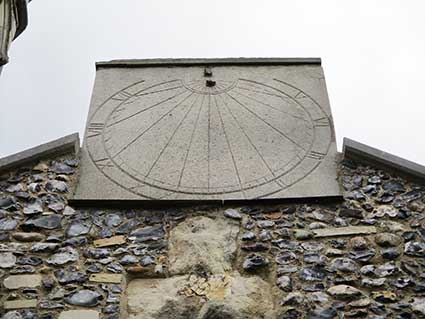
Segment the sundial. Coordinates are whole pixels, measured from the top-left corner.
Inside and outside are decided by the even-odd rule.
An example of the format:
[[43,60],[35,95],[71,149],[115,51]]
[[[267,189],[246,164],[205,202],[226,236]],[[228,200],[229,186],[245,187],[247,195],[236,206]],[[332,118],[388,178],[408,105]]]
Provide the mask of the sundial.
[[151,60],[110,62],[98,64],[97,76],[84,139],[81,162],[81,176],[74,200],[233,200],[275,198],[295,198],[340,196],[340,192],[336,178],[335,158],[336,154],[334,131],[322,68],[317,60],[253,59],[206,60]]

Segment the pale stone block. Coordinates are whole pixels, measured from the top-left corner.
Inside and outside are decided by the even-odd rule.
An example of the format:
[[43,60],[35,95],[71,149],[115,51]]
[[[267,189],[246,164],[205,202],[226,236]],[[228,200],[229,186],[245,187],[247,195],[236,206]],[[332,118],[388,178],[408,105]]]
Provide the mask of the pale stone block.
[[119,245],[126,243],[125,237],[123,236],[114,236],[114,237],[103,239],[95,240],[94,242],[94,246],[97,247],[106,247],[110,246]]
[[28,300],[15,300],[5,301],[3,305],[4,309],[8,310],[9,309],[21,309],[32,308],[36,308],[38,303],[36,299],[32,299]]
[[327,228],[317,229],[313,230],[314,236],[314,237],[318,238],[323,237],[348,236],[366,234],[373,234],[377,232],[377,231],[376,227],[372,226],[350,226],[348,227]]
[[223,273],[231,269],[231,262],[235,256],[236,248],[236,238],[239,231],[239,226],[226,220],[220,218],[214,219],[202,216],[188,219],[171,230],[169,242],[169,270],[171,274],[184,274],[189,273],[197,267],[205,269],[206,271],[214,274]]
[[64,311],[59,315],[59,319],[99,319],[99,312],[92,310],[71,310],[69,311]]
[[6,288],[9,289],[29,288],[33,288],[37,287],[41,285],[42,277],[41,275],[13,275],[4,279],[3,283]]

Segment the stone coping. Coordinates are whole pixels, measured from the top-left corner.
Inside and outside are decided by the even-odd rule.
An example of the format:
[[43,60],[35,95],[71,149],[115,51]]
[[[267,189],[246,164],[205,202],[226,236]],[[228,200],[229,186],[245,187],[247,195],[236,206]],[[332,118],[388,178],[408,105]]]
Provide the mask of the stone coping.
[[344,138],[343,143],[343,153],[344,159],[349,159],[365,163],[366,164],[373,165],[387,169],[403,176],[414,180],[425,185],[425,166],[423,166],[397,156],[366,145],[348,138]]
[[56,155],[56,156],[61,155],[68,153],[78,154],[80,146],[80,142],[78,133],[74,133],[63,137],[58,139],[29,149],[0,159],[0,172],[4,172],[14,168],[17,168],[25,164],[29,163],[34,162],[43,158]]
[[321,58],[189,58],[173,59],[161,58],[159,59],[136,59],[122,60],[102,61],[96,63],[96,68],[123,68],[146,67],[157,67],[180,66],[201,66],[205,65],[212,66],[239,65],[244,65],[242,66],[250,65],[254,66],[265,65],[321,65]]

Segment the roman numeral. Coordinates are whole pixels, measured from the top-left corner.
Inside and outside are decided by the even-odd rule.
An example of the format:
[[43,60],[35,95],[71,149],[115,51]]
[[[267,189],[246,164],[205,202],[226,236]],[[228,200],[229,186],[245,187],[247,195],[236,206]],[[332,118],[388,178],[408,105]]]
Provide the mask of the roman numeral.
[[87,131],[88,133],[87,138],[90,138],[98,136],[102,133],[104,126],[104,124],[103,123],[99,123],[93,122],[89,124]]
[[104,159],[99,159],[94,161],[97,167],[102,170],[108,167],[114,167],[114,166],[110,160],[109,158],[102,158]]
[[320,152],[312,151],[307,155],[307,159],[308,158],[316,160],[322,160],[325,156],[326,154]]
[[315,119],[314,122],[314,126],[317,127],[328,127],[329,125],[329,121],[327,117],[323,117],[321,118]]
[[134,96],[134,95],[130,93],[125,91],[121,91],[113,97],[112,96],[112,100],[114,100],[122,102],[127,100]]

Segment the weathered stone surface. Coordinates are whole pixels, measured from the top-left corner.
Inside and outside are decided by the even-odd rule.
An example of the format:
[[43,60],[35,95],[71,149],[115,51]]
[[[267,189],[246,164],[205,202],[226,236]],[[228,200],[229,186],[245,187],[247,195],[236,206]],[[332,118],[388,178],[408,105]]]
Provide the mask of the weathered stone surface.
[[349,227],[327,228],[321,229],[317,229],[313,230],[313,234],[314,233],[316,238],[326,237],[347,236],[355,235],[368,234],[373,234],[377,232],[377,231],[376,227],[372,226],[349,226]]
[[99,312],[92,310],[70,310],[68,311],[64,311],[60,313],[59,318],[60,319],[99,319],[100,315]]
[[56,229],[61,227],[61,217],[58,215],[50,215],[48,216],[43,216],[39,218],[29,220],[24,223],[24,226],[28,228],[38,228],[51,230]]
[[359,297],[362,293],[361,291],[351,286],[345,285],[338,285],[336,286],[330,287],[327,291],[329,294],[339,299],[353,299]]
[[17,232],[12,235],[12,236],[15,240],[25,242],[34,242],[43,241],[46,237],[46,236],[40,233],[26,232]]
[[[75,195],[75,199],[136,200],[156,199],[161,200],[232,200],[262,198],[297,198],[341,195],[336,172],[336,146],[322,69],[319,65],[251,65],[223,68],[214,73],[214,80],[203,78],[204,66],[194,65],[188,68],[176,62],[173,68],[153,68],[151,64],[140,68],[116,68],[98,72],[94,96],[87,125],[89,131],[98,126],[109,128],[93,136],[87,134],[81,154],[82,173]],[[215,100],[217,108],[208,112],[188,112],[186,121],[186,106],[195,110],[203,106],[203,98]],[[114,104],[119,98],[128,108],[141,110],[147,105],[154,105],[139,113],[131,115],[121,113]],[[235,114],[236,121],[226,107],[227,99],[238,107]],[[110,170],[102,170],[104,163],[92,161],[104,157]],[[173,109],[167,111],[174,116],[165,116],[164,110],[171,102]],[[140,128],[144,128],[144,132],[131,143],[131,139],[139,134]],[[197,117],[200,124],[193,130]],[[112,98],[109,92],[117,92]],[[308,94],[301,91],[308,88]],[[113,160],[119,155],[120,161]],[[206,66],[212,62],[205,60]],[[144,91],[148,94],[135,94]],[[107,137],[108,143],[102,143]]]
[[233,209],[230,208],[230,209],[225,210],[224,215],[229,218],[233,219],[238,220],[242,219],[242,216],[237,210]]
[[148,226],[141,228],[135,230],[130,233],[130,238],[134,238],[136,242],[144,242],[162,239],[165,235],[162,225],[157,225],[153,226]]
[[114,283],[118,284],[122,283],[123,279],[123,276],[120,274],[113,274],[101,273],[97,273],[99,274],[94,274],[90,276],[89,280],[93,282],[104,283]]
[[33,299],[23,299],[21,300],[12,300],[4,301],[3,306],[5,310],[13,309],[17,309],[36,308],[37,306],[37,300]]
[[425,316],[425,298],[414,298],[412,305],[412,310],[417,314],[423,316]]
[[66,247],[59,249],[59,251],[55,254],[48,258],[46,261],[48,264],[57,266],[60,265],[64,265],[64,264],[78,260],[79,256],[80,256],[77,250],[71,247]]
[[[270,291],[270,286],[260,278],[256,276],[245,278],[236,273],[233,273],[229,276],[216,275],[206,281],[206,286],[199,285],[202,280],[193,276],[188,279],[186,275],[164,279],[137,279],[130,282],[127,290],[129,319],[141,319],[172,318],[178,319],[197,318],[207,319],[220,318],[230,318],[235,319],[256,318],[273,319],[274,309],[273,303],[269,297]],[[201,302],[198,296],[203,296],[206,302]]]
[[16,259],[15,255],[9,252],[3,252],[5,253],[0,253],[0,268],[12,268],[16,263]]
[[102,295],[96,291],[84,289],[79,291],[64,299],[68,304],[85,307],[93,307],[98,305],[101,299],[102,300],[103,299]]
[[15,275],[11,276],[9,276],[3,280],[3,285],[8,289],[31,288],[35,288],[36,287],[41,286],[42,276],[40,275]]
[[189,273],[197,267],[201,267],[206,271],[213,273],[223,273],[231,269],[231,262],[234,257],[236,250],[236,238],[239,231],[239,227],[231,224],[224,220],[205,217],[196,217],[188,219],[181,223],[171,230],[169,242],[169,262],[170,266],[169,270],[171,274],[178,274]]
[[399,236],[395,234],[387,233],[380,233],[375,236],[375,240],[378,245],[382,247],[393,247],[397,246],[402,243],[402,238]]
[[126,243],[125,237],[123,236],[114,236],[114,237],[102,239],[95,240],[93,243],[95,247],[101,248],[102,247],[107,247],[117,245],[121,245],[125,243]]

